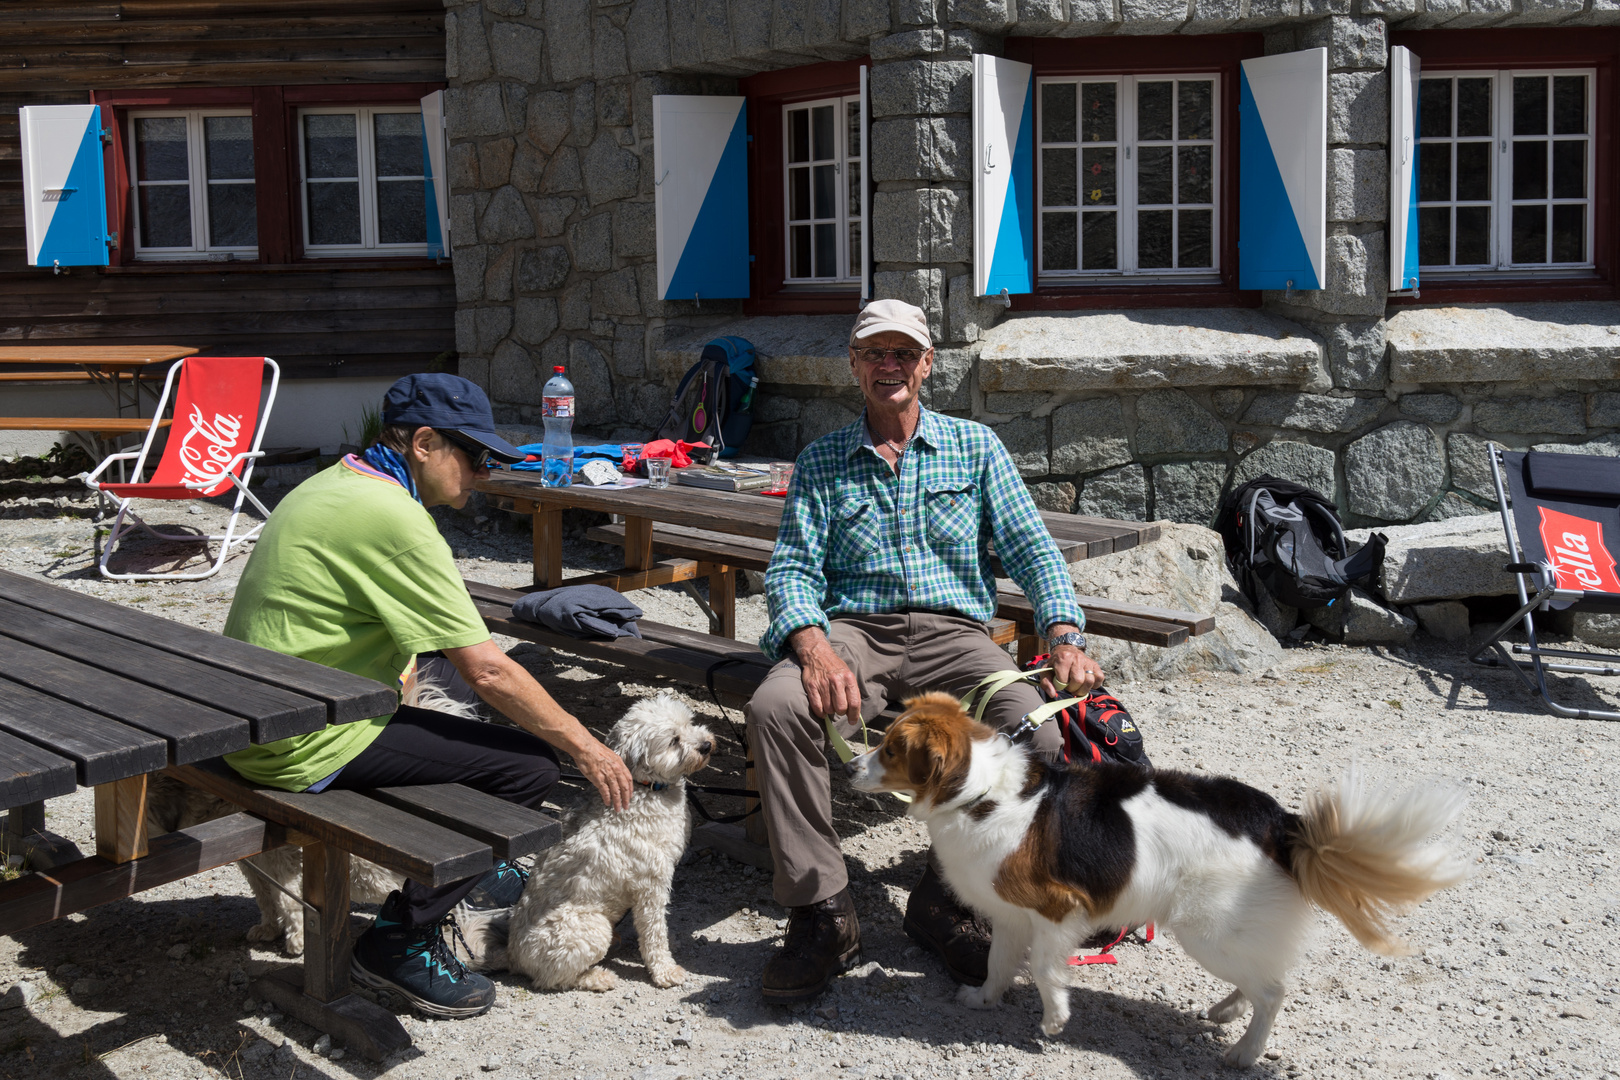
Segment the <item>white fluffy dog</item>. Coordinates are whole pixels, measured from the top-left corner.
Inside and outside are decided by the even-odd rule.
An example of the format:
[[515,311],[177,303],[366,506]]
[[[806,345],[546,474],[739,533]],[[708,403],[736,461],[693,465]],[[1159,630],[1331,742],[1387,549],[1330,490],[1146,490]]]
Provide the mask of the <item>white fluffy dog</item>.
[[667,988],[682,982],[686,974],[671,955],[665,914],[673,873],[691,832],[684,778],[706,766],[715,743],[710,731],[694,723],[691,710],[668,693],[636,703],[610,731],[607,742],[622,757],[637,784],[630,807],[616,813],[594,798],[565,821],[566,838],[547,852],[510,917],[506,947],[500,948],[498,920],[467,929],[476,967],[491,971],[503,967],[531,977],[535,988],[607,991],[616,984],[614,973],[598,965],[610,949],[614,925],[629,911],[633,914],[642,956],[654,985]]

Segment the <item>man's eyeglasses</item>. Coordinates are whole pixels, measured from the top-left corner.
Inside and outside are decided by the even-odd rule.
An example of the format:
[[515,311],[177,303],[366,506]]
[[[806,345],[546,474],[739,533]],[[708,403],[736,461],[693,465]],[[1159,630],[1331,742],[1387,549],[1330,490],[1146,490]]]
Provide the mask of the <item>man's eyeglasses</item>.
[[449,443],[467,454],[472,468],[476,471],[482,469],[495,467],[497,463],[493,455],[485,448],[441,429],[438,433]]
[[876,347],[858,348],[854,350],[858,359],[870,364],[879,364],[888,356],[892,355],[901,365],[909,365],[918,363],[927,350],[911,348],[891,349]]

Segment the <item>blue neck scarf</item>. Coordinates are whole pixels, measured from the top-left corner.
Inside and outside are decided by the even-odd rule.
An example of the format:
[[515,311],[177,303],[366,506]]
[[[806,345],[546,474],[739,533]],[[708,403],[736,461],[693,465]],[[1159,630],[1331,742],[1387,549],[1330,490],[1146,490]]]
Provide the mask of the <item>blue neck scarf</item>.
[[419,504],[421,500],[414,480],[402,455],[379,441],[364,451],[360,456],[363,461],[397,481]]

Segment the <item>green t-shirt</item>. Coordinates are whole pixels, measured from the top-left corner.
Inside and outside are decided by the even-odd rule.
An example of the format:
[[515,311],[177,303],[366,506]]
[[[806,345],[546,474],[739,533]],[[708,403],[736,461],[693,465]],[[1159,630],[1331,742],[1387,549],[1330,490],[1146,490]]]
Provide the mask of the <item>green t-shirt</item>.
[[[396,483],[340,463],[302,483],[280,503],[263,530],[239,582],[223,633],[230,637],[394,685],[418,653],[477,644],[491,637],[456,570],[451,552],[428,512]],[[226,756],[232,767],[250,781],[301,792],[352,760],[376,738],[390,718],[384,715],[252,747]]]

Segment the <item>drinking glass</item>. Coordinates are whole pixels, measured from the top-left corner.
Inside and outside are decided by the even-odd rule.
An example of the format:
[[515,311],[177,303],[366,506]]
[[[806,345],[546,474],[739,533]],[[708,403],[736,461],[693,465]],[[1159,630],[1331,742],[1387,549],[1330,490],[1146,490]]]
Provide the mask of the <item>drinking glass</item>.
[[781,493],[786,491],[790,482],[794,467],[793,463],[778,462],[769,464],[770,486],[769,490],[773,493]]
[[649,487],[655,489],[662,489],[669,487],[669,481],[671,460],[667,458],[647,458],[646,463],[649,482]]

